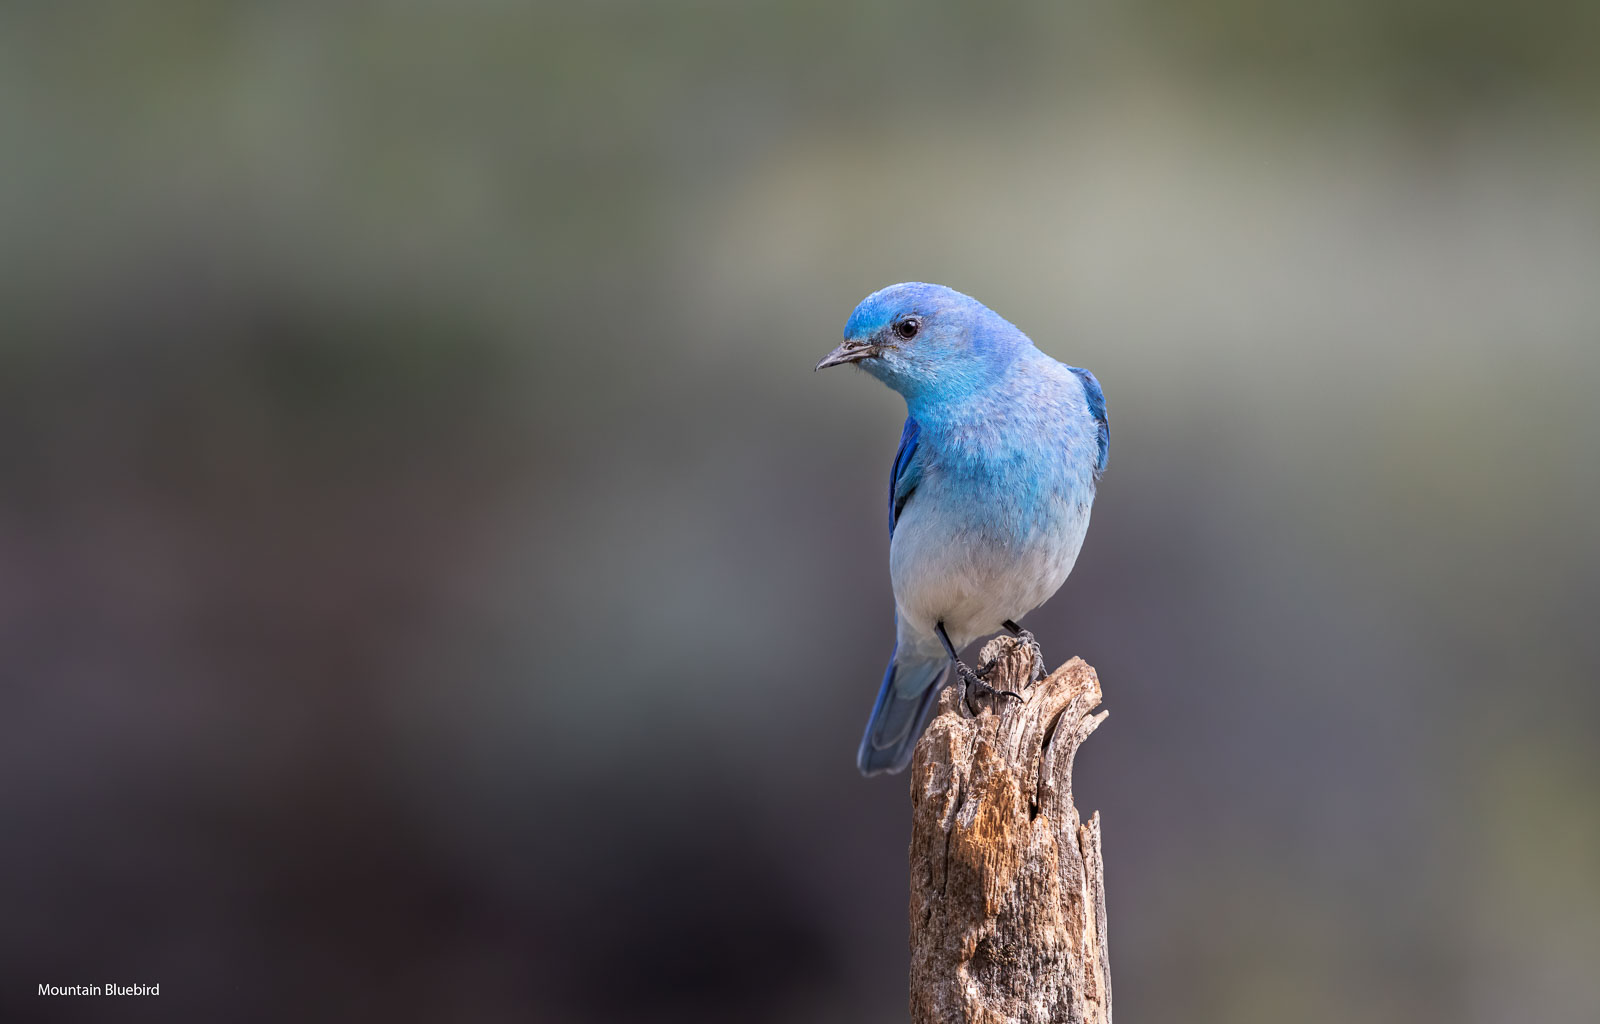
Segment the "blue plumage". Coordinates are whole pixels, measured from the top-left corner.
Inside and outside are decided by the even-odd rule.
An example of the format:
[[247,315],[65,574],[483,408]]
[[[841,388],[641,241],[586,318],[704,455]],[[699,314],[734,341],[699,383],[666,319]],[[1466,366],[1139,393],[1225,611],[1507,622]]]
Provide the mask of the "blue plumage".
[[1103,392],[1097,378],[1089,370],[1077,367],[1068,367],[1069,370],[1080,378],[1084,389],[1089,411],[1097,423],[1098,457],[1096,461],[1096,474],[1103,473],[1107,463],[1109,440],[1109,428]]
[[904,767],[936,704],[938,695],[951,666],[944,654],[931,658],[901,659],[897,645],[891,655],[858,755],[858,767],[865,774],[900,770]]
[[1066,579],[1082,545],[1098,480],[1107,462],[1109,434],[1103,391],[1090,371],[1063,365],[1038,350],[1020,330],[974,299],[938,285],[907,283],[874,292],[858,305],[847,322],[844,341],[817,368],[852,362],[905,397],[908,415],[891,470],[889,492],[890,568],[896,603],[897,642],[857,758],[862,772],[899,771],[906,765],[952,666],[971,678],[953,656],[973,640],[1006,628],[1048,599]]
[[889,530],[891,538],[901,511],[920,480],[920,472],[915,465],[915,454],[921,429],[915,419],[907,417],[891,471],[888,496],[889,520]]

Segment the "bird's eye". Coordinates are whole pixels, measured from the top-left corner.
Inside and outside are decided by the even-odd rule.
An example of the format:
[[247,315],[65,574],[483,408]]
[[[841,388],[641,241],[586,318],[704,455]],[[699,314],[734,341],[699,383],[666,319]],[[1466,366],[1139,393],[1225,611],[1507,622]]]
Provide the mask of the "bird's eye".
[[916,317],[906,317],[894,323],[894,330],[898,337],[905,340],[913,339],[919,332],[921,325],[920,319]]

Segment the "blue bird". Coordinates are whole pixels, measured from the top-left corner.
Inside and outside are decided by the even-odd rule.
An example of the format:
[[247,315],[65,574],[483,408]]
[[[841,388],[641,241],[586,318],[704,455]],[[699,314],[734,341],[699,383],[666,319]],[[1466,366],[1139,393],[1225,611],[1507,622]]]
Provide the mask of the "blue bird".
[[1037,642],[1016,623],[1051,597],[1067,579],[1085,538],[1098,479],[1106,466],[1109,436],[1104,396],[1093,373],[1058,362],[1037,349],[1019,329],[973,298],[939,285],[904,282],[875,292],[856,306],[844,329],[844,342],[820,361],[816,369],[852,363],[904,396],[908,411],[889,481],[890,572],[896,604],[897,641],[859,750],[858,766],[864,775],[903,770],[953,668],[961,691],[995,692],[958,658],[958,652],[977,639],[1007,629],[1034,649],[1036,679],[1044,673]]

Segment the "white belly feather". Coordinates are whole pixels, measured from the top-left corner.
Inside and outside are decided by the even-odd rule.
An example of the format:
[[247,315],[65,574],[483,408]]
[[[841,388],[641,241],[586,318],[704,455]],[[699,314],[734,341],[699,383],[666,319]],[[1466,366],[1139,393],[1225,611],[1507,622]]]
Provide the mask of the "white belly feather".
[[1001,631],[1004,620],[1017,620],[1049,599],[1065,581],[1074,564],[1088,527],[1089,508],[1060,493],[1044,499],[1058,506],[1034,520],[1042,525],[1027,531],[1003,530],[980,515],[941,507],[937,488],[924,486],[902,512],[891,542],[890,571],[901,626],[929,635],[941,620],[957,650],[982,636]]

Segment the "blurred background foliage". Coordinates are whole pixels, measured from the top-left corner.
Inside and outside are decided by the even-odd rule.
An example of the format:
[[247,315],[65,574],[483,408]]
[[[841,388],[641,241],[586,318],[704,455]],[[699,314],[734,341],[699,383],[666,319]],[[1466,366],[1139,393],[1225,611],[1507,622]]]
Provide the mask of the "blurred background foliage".
[[903,780],[857,778],[851,756],[891,641],[881,492],[903,413],[896,398],[859,375],[809,373],[862,294],[901,279],[938,280],[978,296],[1106,386],[1113,426],[1111,462],[1082,559],[1063,593],[1030,620],[1053,663],[1079,652],[1100,668],[1112,717],[1081,755],[1079,804],[1104,813],[1118,1017],[1216,1022],[1591,1022],[1600,1018],[1600,634],[1600,405],[1600,4],[1181,2],[1126,3],[13,4],[0,13],[0,481],[0,667],[8,701],[0,726],[0,1017],[105,1013],[104,1003],[38,1000],[37,983],[160,982],[160,999],[115,1009],[156,1019],[871,1021],[904,1019],[906,801]]

